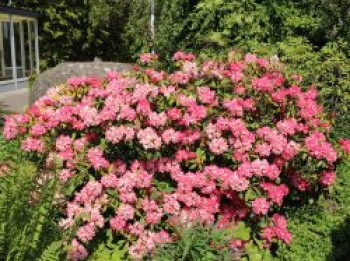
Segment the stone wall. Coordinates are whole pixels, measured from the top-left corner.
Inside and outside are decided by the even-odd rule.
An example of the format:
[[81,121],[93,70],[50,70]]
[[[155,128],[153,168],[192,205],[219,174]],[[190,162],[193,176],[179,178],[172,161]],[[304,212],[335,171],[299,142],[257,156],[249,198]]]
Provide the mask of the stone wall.
[[49,88],[66,82],[68,78],[75,77],[88,77],[90,76],[101,77],[105,76],[108,71],[125,71],[131,69],[131,65],[122,63],[108,62],[95,61],[93,62],[66,62],[44,72],[37,77],[33,85],[30,89],[29,94],[29,103],[31,104],[36,101],[39,97],[43,96]]

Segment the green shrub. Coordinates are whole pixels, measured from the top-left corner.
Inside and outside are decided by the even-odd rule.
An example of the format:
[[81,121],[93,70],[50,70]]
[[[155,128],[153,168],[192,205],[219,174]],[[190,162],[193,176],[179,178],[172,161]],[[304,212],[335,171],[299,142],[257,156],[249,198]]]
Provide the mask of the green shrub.
[[280,260],[310,260],[314,261],[333,260],[346,260],[350,254],[350,243],[349,239],[350,233],[350,161],[347,161],[338,168],[337,173],[337,185],[331,189],[328,194],[321,197],[317,202],[312,205],[307,205],[300,209],[293,207],[287,208],[291,231],[293,231],[293,242],[289,247],[281,246],[278,249],[277,255]]
[[308,85],[314,84],[320,92],[320,98],[327,112],[335,114],[334,123],[333,125],[337,135],[350,138],[350,118],[349,114],[350,108],[350,66],[348,48],[349,50],[349,43],[343,40],[336,42],[330,42],[317,52],[306,38],[298,37],[287,37],[284,41],[273,44],[263,44],[256,42],[252,42],[247,46],[241,46],[241,50],[254,52],[260,55],[265,55],[269,56],[278,55],[280,61],[288,65],[289,70],[297,73],[303,76],[304,82]]

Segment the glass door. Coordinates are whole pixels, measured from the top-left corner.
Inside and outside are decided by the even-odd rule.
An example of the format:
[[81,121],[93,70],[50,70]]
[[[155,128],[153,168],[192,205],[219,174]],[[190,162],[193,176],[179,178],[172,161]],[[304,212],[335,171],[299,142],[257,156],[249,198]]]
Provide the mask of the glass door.
[[1,42],[2,40],[1,47],[1,64],[2,64],[0,80],[8,80],[12,79],[12,69],[11,48],[10,27],[10,22],[5,21],[0,23],[2,37]]

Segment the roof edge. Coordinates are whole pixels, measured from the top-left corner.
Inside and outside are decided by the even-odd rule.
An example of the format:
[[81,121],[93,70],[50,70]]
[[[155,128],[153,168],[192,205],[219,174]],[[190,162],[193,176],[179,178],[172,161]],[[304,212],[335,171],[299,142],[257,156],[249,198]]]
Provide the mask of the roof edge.
[[35,18],[39,17],[40,14],[37,12],[32,11],[28,10],[22,9],[6,6],[0,6],[0,13],[3,13],[11,15],[16,15],[28,17]]

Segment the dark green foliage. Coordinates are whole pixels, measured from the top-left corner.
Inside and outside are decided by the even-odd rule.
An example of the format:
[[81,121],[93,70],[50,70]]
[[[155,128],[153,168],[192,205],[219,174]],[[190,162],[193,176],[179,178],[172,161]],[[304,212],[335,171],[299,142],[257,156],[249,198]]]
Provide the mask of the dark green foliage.
[[39,261],[56,261],[61,260],[60,255],[60,254],[62,251],[62,243],[59,239],[59,241],[53,241],[42,253],[42,254],[38,260]]
[[128,18],[128,1],[120,0],[99,0],[95,1],[77,0],[65,0],[59,1],[37,0],[13,1],[13,4],[18,7],[30,9],[40,12],[39,26],[41,61],[41,66],[43,69],[54,66],[63,61],[90,61],[97,57],[110,61],[117,60],[121,61],[125,59],[125,52],[120,38],[125,24]]
[[350,189],[350,160],[338,167],[337,174],[337,184],[329,192],[329,194],[324,196],[316,204],[304,206],[300,210],[295,207],[291,207],[287,210],[290,230],[293,232],[293,241],[290,247],[280,245],[276,256],[281,260],[303,260],[322,261],[327,260],[331,261],[342,260],[347,260],[350,254]]
[[137,1],[131,1],[129,18],[124,31],[123,40],[129,49],[130,57],[136,59],[141,52],[147,52],[153,49],[165,59],[169,59],[169,56],[179,48],[178,44],[185,40],[181,37],[186,37],[186,22],[190,13],[194,11],[196,4],[200,1],[196,0],[175,0],[171,1],[167,0],[155,0],[155,32],[156,36],[153,42],[150,33],[150,29],[149,0],[139,0]]
[[230,238],[226,231],[216,229],[212,227],[205,227],[198,225],[191,228],[178,228],[177,233],[179,240],[174,243],[165,244],[159,247],[156,251],[155,257],[152,257],[151,260],[160,261],[171,261],[175,260],[190,261],[201,260],[206,261],[213,260],[232,260],[233,253],[232,253],[227,246]]
[[0,155],[1,163],[9,164],[11,170],[1,175],[0,180],[0,252],[1,260],[12,260],[19,261],[36,260],[51,242],[60,238],[60,233],[57,224],[57,206],[53,205],[55,195],[56,179],[52,177],[43,179],[41,183],[38,179],[39,173],[37,167],[28,161],[26,161],[24,156],[19,149],[17,141],[10,142],[6,141],[1,137],[0,144]]
[[219,51],[226,48],[231,48],[235,45],[248,45],[252,42],[267,43],[271,44],[284,41],[287,36],[302,37],[318,50],[329,42],[335,42],[341,39],[349,39],[349,23],[350,19],[348,1],[344,0],[319,1],[315,0],[310,1],[252,0],[235,1],[223,0],[194,0],[190,1],[180,0],[173,1],[165,0],[156,1],[156,37],[153,44],[149,34],[149,8],[147,0],[132,1],[130,16],[126,32],[132,51],[142,51],[141,47],[146,48],[154,45],[158,53],[165,54],[172,50],[185,48],[198,52],[204,48]]
[[106,230],[99,233],[97,242],[96,240],[90,250],[91,254],[88,258],[89,261],[103,261],[107,260],[120,261],[126,261],[130,260],[128,253],[128,248],[126,240],[121,237],[116,237],[114,233],[110,230]]
[[[147,260],[162,261],[226,261],[239,260],[246,261],[250,260],[263,261],[268,261],[272,260],[272,257],[268,251],[264,250],[262,246],[258,246],[250,240],[251,236],[251,229],[242,222],[240,222],[232,227],[220,228],[213,226],[204,226],[200,224],[190,227],[177,227],[175,230],[178,240],[172,243],[163,244],[158,246],[154,255]],[[233,240],[241,240],[245,242],[245,250],[236,249],[232,249],[228,246]]]

